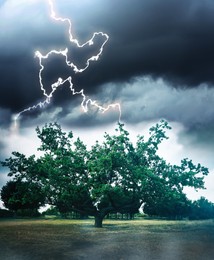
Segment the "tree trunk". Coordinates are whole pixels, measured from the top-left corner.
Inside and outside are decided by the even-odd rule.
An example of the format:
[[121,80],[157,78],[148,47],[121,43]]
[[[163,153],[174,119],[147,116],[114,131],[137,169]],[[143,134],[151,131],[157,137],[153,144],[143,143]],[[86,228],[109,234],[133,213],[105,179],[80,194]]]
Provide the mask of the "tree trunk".
[[102,228],[103,217],[99,215],[96,215],[95,218],[95,227],[100,228]]

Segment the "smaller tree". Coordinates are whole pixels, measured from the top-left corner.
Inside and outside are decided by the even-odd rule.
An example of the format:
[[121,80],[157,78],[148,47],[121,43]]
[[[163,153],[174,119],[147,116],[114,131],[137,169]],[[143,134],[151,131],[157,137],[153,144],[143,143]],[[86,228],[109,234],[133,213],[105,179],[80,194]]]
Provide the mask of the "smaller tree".
[[43,193],[41,189],[37,183],[25,182],[18,180],[14,181],[9,181],[6,185],[2,187],[1,194],[1,198],[4,203],[4,206],[8,209],[14,211],[16,214],[19,210],[19,212],[28,211],[28,214],[34,214],[38,213],[38,210],[40,206],[44,205],[45,199],[44,193]]
[[214,218],[214,204],[206,199],[207,198],[202,197],[201,198],[193,202],[192,203],[190,209],[190,219],[209,219]]

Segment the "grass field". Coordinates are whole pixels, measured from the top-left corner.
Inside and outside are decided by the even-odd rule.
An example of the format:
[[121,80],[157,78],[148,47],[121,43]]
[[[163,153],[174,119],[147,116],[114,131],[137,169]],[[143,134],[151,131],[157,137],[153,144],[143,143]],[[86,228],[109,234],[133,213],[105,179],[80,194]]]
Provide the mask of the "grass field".
[[147,259],[170,260],[176,259],[183,260],[190,259],[195,260],[199,259],[204,260],[214,259],[214,221],[175,221],[153,220],[135,220],[129,221],[109,220],[105,220],[103,229],[93,228],[94,220],[67,220],[42,219],[38,220],[0,220],[0,260],[9,260],[18,259],[22,260],[47,259],[70,259],[74,260],[79,259],[90,259],[94,260],[101,259],[120,260],[124,259],[137,260]]

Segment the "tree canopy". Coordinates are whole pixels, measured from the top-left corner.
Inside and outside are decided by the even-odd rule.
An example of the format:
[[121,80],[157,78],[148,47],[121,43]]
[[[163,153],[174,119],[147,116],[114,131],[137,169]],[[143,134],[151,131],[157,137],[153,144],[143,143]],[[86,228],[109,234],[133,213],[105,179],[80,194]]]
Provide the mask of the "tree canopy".
[[165,131],[171,129],[167,122],[163,120],[150,129],[148,141],[143,136],[139,136],[135,145],[130,141],[129,134],[123,124],[119,123],[116,129],[116,133],[112,135],[105,133],[103,143],[97,141],[89,150],[79,138],[74,140],[72,132],[67,133],[63,131],[58,123],[50,123],[41,128],[36,128],[37,135],[41,142],[41,146],[37,149],[42,151],[42,155],[38,158],[33,155],[28,157],[18,152],[13,152],[11,157],[2,162],[3,166],[9,167],[10,171],[8,175],[12,177],[16,181],[36,183],[40,186],[46,198],[46,203],[56,206],[61,213],[72,211],[82,214],[95,216],[95,227],[101,227],[103,218],[108,214],[112,212],[128,213],[132,214],[137,212],[142,205],[147,212],[156,214],[157,211],[163,211],[162,215],[170,214],[173,216],[177,214],[184,214],[182,205],[186,203],[187,199],[183,191],[184,186],[189,186],[198,189],[204,188],[204,178],[208,173],[208,169],[200,164],[195,165],[191,160],[183,159],[180,165],[171,165],[158,155],[157,151],[160,144],[163,140],[168,138]]
[[1,196],[2,200],[4,203],[5,207],[16,212],[16,213],[19,212],[21,214],[26,213],[26,212],[32,216],[39,213],[38,212],[39,207],[44,205],[45,199],[45,195],[42,190],[40,186],[36,183],[28,182],[24,182],[20,180],[15,180],[17,181],[10,181],[4,186],[3,187],[1,191]]

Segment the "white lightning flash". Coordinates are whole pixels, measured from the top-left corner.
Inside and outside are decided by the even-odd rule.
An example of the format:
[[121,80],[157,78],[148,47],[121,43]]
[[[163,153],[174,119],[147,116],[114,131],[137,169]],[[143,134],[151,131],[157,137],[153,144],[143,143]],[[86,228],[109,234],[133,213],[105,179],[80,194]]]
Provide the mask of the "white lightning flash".
[[80,44],[77,39],[74,38],[72,34],[72,25],[70,19],[66,18],[57,17],[56,13],[55,13],[53,4],[52,0],[47,0],[50,7],[50,15],[52,19],[68,24],[68,31],[69,39],[71,43],[76,45],[78,48],[82,48],[87,45],[89,46],[94,44],[94,38],[98,35],[100,35],[105,38],[105,39],[100,48],[98,54],[89,58],[86,62],[85,67],[79,69],[78,66],[68,60],[68,49],[66,48],[63,50],[52,50],[46,54],[42,56],[41,52],[37,51],[36,50],[35,55],[39,60],[40,69],[39,72],[39,82],[41,90],[45,98],[45,100],[23,110],[14,116],[15,126],[19,118],[25,112],[33,110],[37,108],[41,108],[50,103],[54,93],[57,89],[60,86],[67,82],[68,82],[72,95],[78,95],[82,96],[81,106],[84,112],[88,112],[88,105],[90,104],[94,106],[103,113],[107,111],[111,108],[117,108],[119,112],[119,123],[121,118],[121,108],[119,103],[115,103],[111,104],[106,107],[100,105],[95,101],[91,99],[86,97],[84,93],[84,89],[77,91],[73,88],[72,78],[70,75],[67,79],[58,78],[58,81],[51,85],[51,91],[48,95],[43,84],[43,78],[42,76],[44,68],[43,61],[44,60],[48,59],[50,55],[54,54],[58,55],[62,55],[65,59],[66,65],[72,69],[76,73],[81,73],[85,71],[89,66],[91,61],[97,61],[100,57],[103,51],[103,49],[109,38],[108,34],[101,32],[95,32],[91,38],[86,43]]

